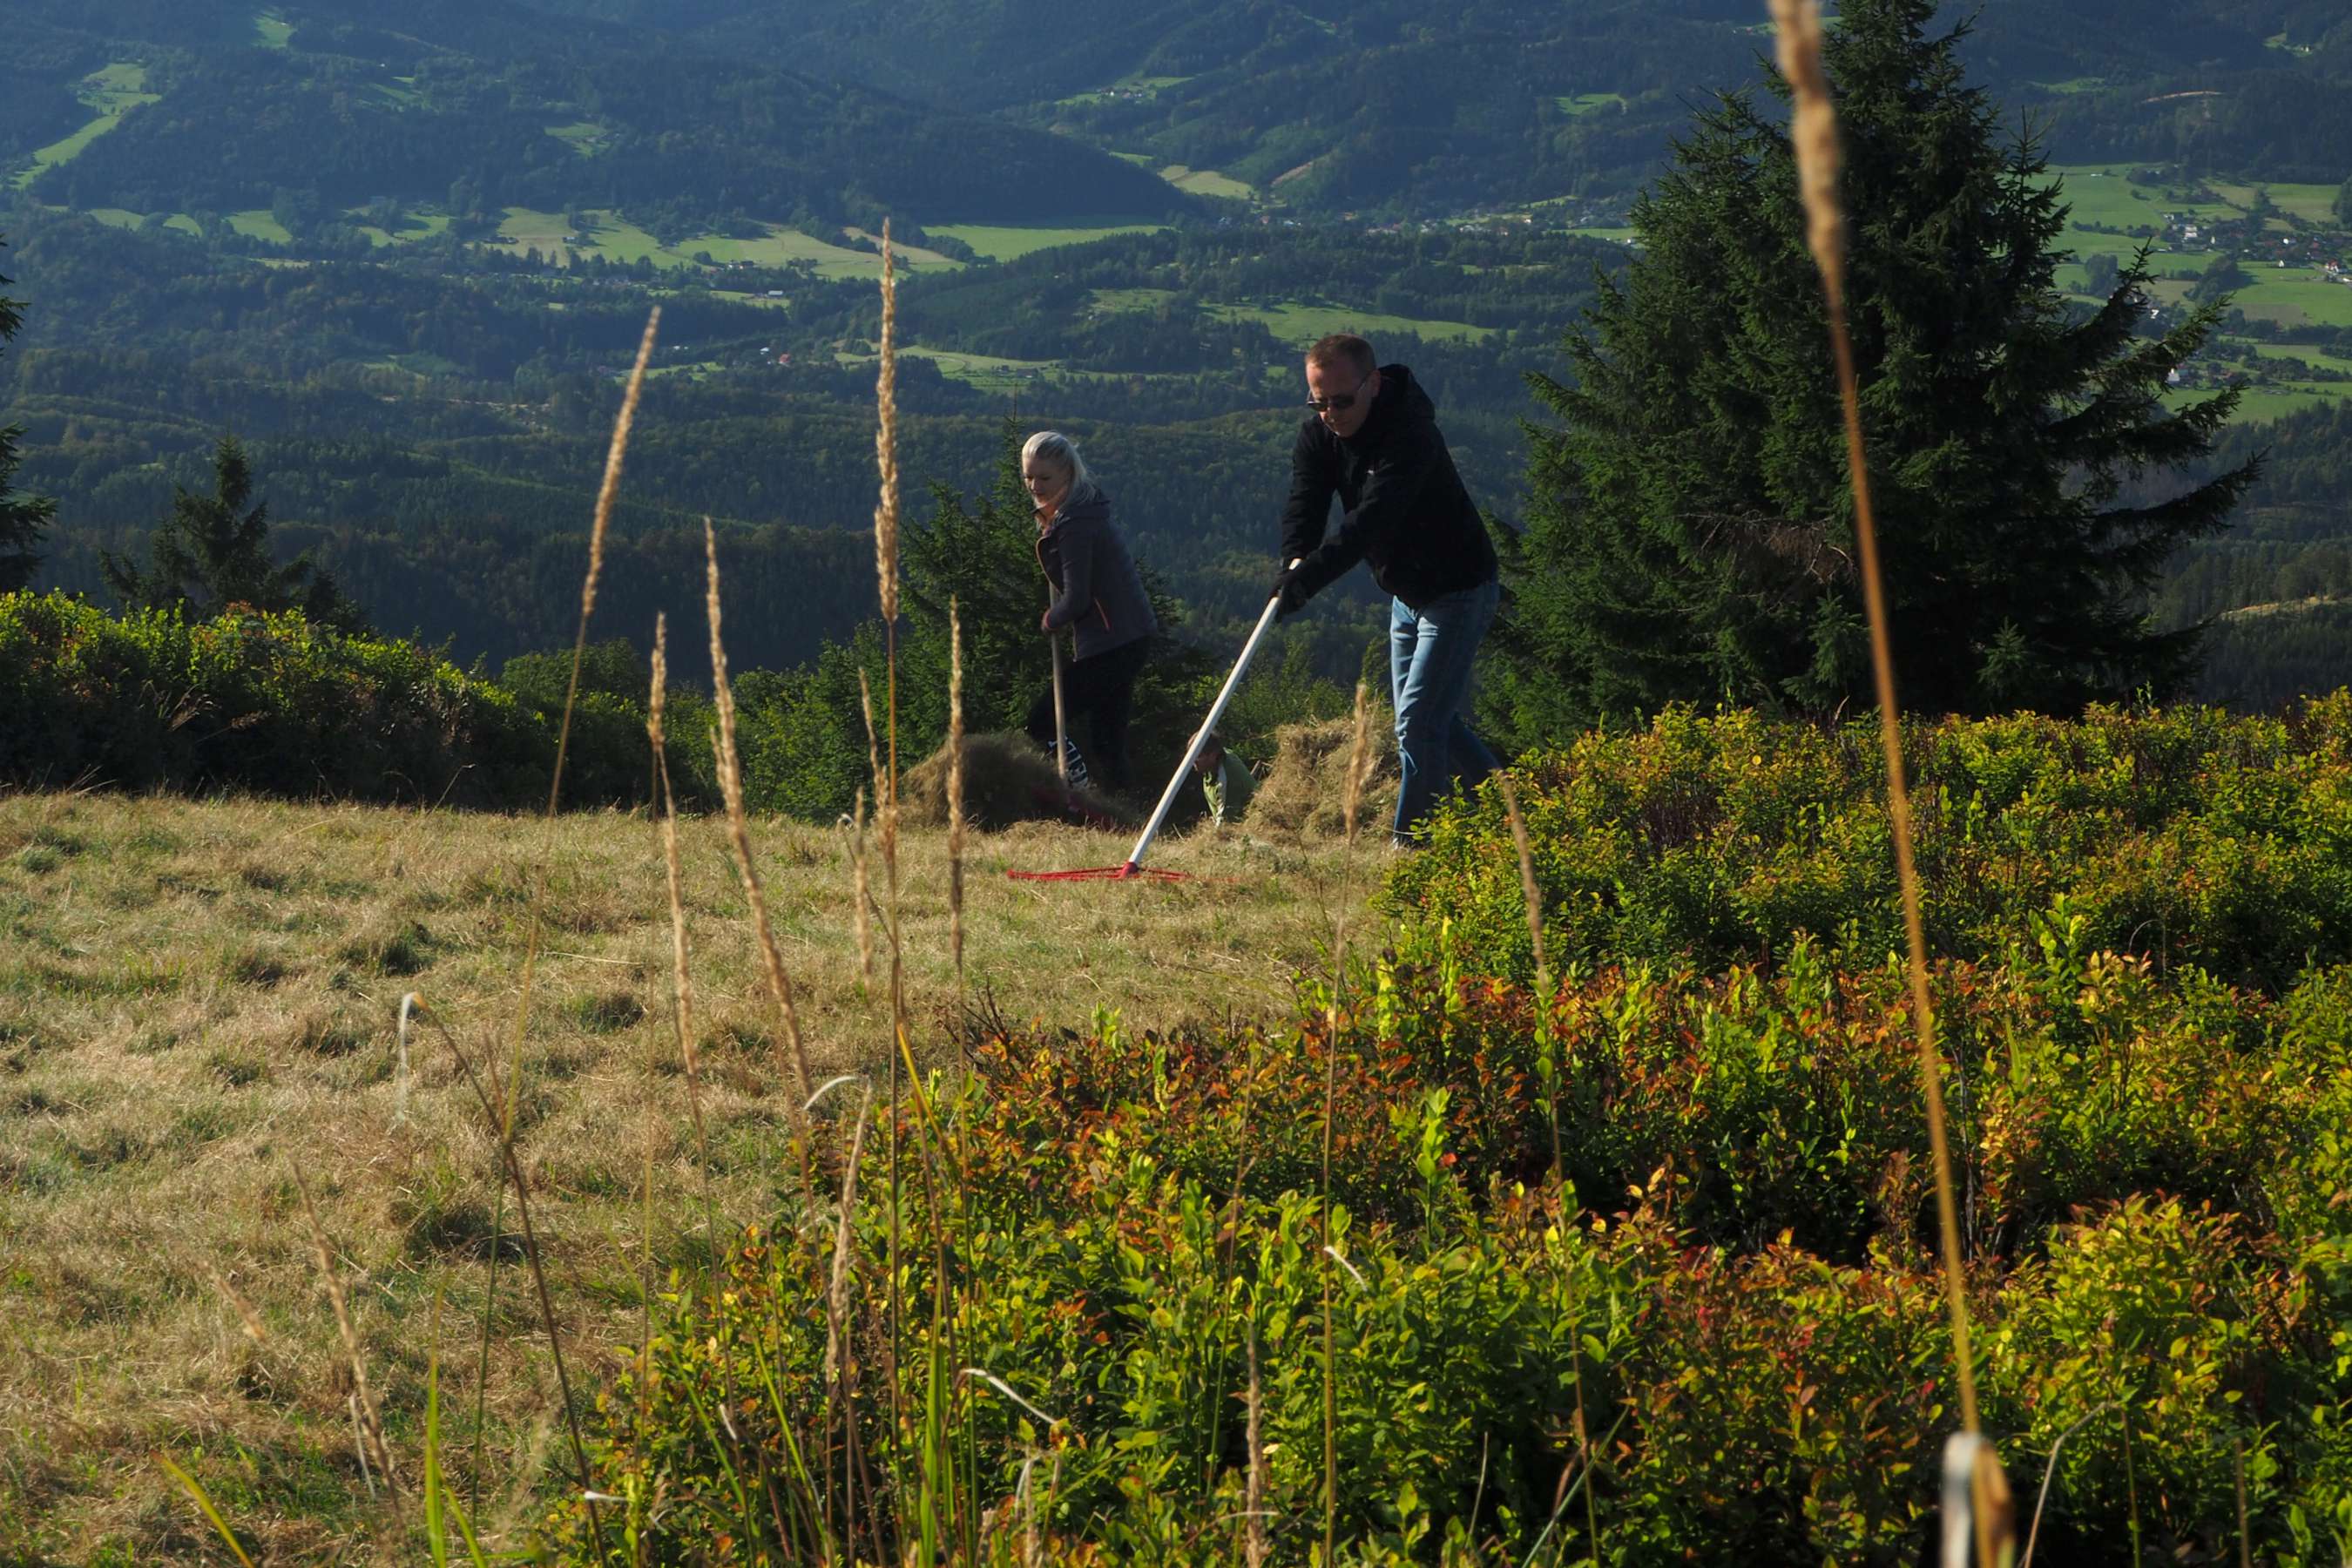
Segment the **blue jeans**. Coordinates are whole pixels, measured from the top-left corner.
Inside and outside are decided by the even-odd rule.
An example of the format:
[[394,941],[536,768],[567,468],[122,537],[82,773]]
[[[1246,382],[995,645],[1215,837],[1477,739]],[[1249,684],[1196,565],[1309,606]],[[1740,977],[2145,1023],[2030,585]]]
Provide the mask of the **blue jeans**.
[[1421,825],[1440,792],[1458,783],[1466,793],[1499,764],[1462,718],[1478,646],[1497,611],[1500,584],[1491,582],[1435,598],[1415,609],[1399,599],[1393,603],[1391,627],[1391,687],[1402,773],[1393,831],[1400,843],[1419,842]]

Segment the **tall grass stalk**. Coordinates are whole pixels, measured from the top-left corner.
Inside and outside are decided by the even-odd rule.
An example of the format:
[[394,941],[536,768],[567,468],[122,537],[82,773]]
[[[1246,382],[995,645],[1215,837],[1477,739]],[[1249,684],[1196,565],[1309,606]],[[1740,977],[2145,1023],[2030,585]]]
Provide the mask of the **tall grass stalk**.
[[[858,1105],[845,1162],[838,1205],[831,1272],[826,1297],[827,1342],[825,1358],[830,1387],[824,1440],[818,1447],[821,1454],[830,1446],[834,1422],[838,1419],[843,1430],[842,1452],[841,1535],[845,1542],[854,1542],[856,1495],[855,1465],[856,1453],[856,1408],[849,1365],[848,1312],[857,1176],[871,1097],[870,1088]],[[828,1531],[833,1527],[834,1509],[828,1475],[825,1521]]]
[[2022,1555],[2018,1560],[2017,1568],[2031,1568],[2038,1539],[2039,1526],[2053,1482],[2059,1453],[2065,1441],[2090,1421],[2116,1407],[2111,1402],[2094,1407],[2077,1418],[2054,1439],[2046,1458],[2045,1472],[2038,1495]]
[[[885,930],[891,947],[891,1040],[887,1078],[887,1238],[885,1311],[891,1405],[894,1496],[903,1499],[906,1477],[898,1466],[908,1431],[898,1363],[904,1340],[903,1305],[899,1290],[904,1186],[900,1130],[900,1062],[908,1050],[901,1018],[903,1002],[897,924],[896,821],[897,738],[896,721],[897,633],[899,604],[898,561],[899,503],[896,393],[896,276],[888,218],[884,219],[879,331],[877,342],[877,501],[874,516],[878,606],[884,626],[889,765],[886,774],[877,742],[870,690],[861,669],[860,679],[875,791],[877,829],[890,902]],[[933,1543],[929,1468],[926,1465],[921,1512],[925,1561]],[[938,1369],[932,1366],[932,1396],[937,1394]]]
[[960,994],[964,987],[963,868],[964,839],[963,789],[964,721],[962,697],[962,667],[960,615],[956,599],[951,595],[949,605],[950,636],[949,751],[947,784],[949,900],[951,952]]
[[[1550,1132],[1554,1194],[1563,1226],[1567,1217],[1566,1175],[1560,1142],[1558,1094],[1564,1070],[1556,1058],[1552,1020],[1555,1000],[1545,943],[1540,895],[1532,865],[1531,848],[1512,775],[1507,770],[1494,775],[1505,805],[1518,860],[1527,919],[1536,968],[1536,1021],[1538,1068],[1544,1078]],[[1587,1409],[1582,1381],[1582,1312],[1580,1301],[1570,1333],[1574,1426],[1581,1464],[1588,1471],[1594,1461],[1589,1443]],[[1593,1487],[1583,1488],[1589,1548],[1594,1563],[1603,1561]]]
[[1244,1494],[1244,1561],[1247,1568],[1262,1568],[1268,1552],[1265,1524],[1265,1454],[1263,1435],[1263,1395],[1256,1319],[1254,1311],[1249,1321],[1246,1342],[1247,1379],[1245,1440],[1247,1472]]
[[867,860],[866,833],[867,790],[861,785],[855,795],[851,823],[851,857],[853,887],[852,921],[861,983],[870,992],[874,979],[874,948],[871,923],[871,881]]
[[769,994],[782,1021],[798,1089],[791,1103],[805,1193],[814,1192],[809,1170],[805,1115],[800,1109],[813,1091],[813,1078],[797,1016],[793,987],[777,945],[750,837],[737,739],[736,711],[723,644],[720,574],[712,523],[704,518],[708,573],[706,607],[709,628],[717,729],[713,739],[730,845],[747,899]]
[[[1874,685],[1887,771],[1888,805],[1904,915],[1919,1067],[1934,1161],[1940,1239],[1964,1432],[1977,1436],[1980,1426],[1951,1156],[1927,977],[1923,919],[1903,757],[1891,644],[1844,291],[1844,217],[1838,192],[1841,160],[1833,103],[1824,65],[1822,20],[1818,0],[1770,0],[1780,69],[1793,94],[1792,141],[1808,224],[1808,241],[1820,270],[1843,416],[1859,559],[1870,631]],[[1984,1467],[2000,1468],[1990,1445],[1980,1449],[1972,1489],[1979,1560],[1992,1563],[1997,1538],[2010,1532],[2006,1509],[1996,1504],[1996,1486]]]
[[583,1500],[586,1508],[599,1563],[607,1559],[601,1518],[562,1352],[562,1338],[545,1278],[543,1263],[528,1203],[528,1183],[515,1150],[510,1116],[502,1121],[498,1108],[502,1101],[512,1103],[501,1088],[496,1055],[487,1058],[488,1084],[457,1039],[443,1026],[440,1032],[496,1135],[498,1150],[508,1181],[514,1188],[525,1258],[533,1281],[549,1344]]
[[255,1568],[253,1562],[201,1484],[168,1457],[159,1451],[153,1456],[157,1464],[186,1491],[233,1555],[246,1568]]
[[[583,578],[579,623],[545,814],[551,822],[557,815],[589,626],[600,577],[605,539],[646,374],[657,335],[661,311],[657,305],[650,310],[611,437],[591,528],[589,562]],[[509,1042],[510,1069],[504,1077],[509,1097],[498,1110],[497,1138],[511,1140],[516,1096],[521,1089],[524,1039],[528,1029],[540,944],[547,871],[543,864],[532,887],[522,968]],[[505,1183],[500,1181],[494,1193],[490,1253],[478,1348],[470,1488],[471,1506],[479,1512],[491,1335],[499,1291]]]
[[382,1477],[397,1518],[400,1497],[362,1352],[331,1249],[306,1181],[299,1166],[289,1168],[301,1202],[321,1280],[331,1303],[340,1336],[353,1373],[357,1419],[361,1433],[362,1459],[371,1458]]
[[[1336,1563],[1337,1481],[1337,1385],[1332,1265],[1338,1257],[1332,1233],[1331,1164],[1335,1119],[1337,1059],[1339,1047],[1341,1002],[1346,974],[1345,882],[1339,910],[1334,914],[1333,981],[1328,1010],[1320,1178],[1320,1275],[1323,1352],[1324,1457],[1324,1565]],[[1343,801],[1346,872],[1353,872],[1359,809],[1370,768],[1370,707],[1366,685],[1360,680],[1355,690],[1352,736]]]
[[445,1568],[449,1560],[448,1524],[454,1522],[467,1546],[467,1563],[473,1568],[487,1568],[489,1561],[475,1533],[470,1519],[448,1486],[442,1460],[440,1433],[439,1348],[443,1298],[436,1289],[430,1323],[422,1465],[423,1510],[431,1559],[437,1568]]

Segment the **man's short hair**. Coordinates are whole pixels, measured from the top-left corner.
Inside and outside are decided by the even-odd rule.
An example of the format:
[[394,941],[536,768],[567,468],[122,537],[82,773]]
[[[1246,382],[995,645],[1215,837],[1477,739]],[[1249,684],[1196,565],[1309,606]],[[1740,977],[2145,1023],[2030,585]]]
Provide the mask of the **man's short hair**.
[[1376,369],[1377,362],[1373,348],[1366,339],[1355,334],[1341,332],[1328,335],[1318,341],[1306,352],[1307,363],[1328,366],[1344,363],[1360,376],[1368,376]]

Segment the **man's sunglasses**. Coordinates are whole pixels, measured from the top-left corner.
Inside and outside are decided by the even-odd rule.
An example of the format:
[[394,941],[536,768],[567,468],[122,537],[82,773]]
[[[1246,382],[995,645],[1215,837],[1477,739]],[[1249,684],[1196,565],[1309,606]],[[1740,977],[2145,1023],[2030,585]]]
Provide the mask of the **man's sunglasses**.
[[1311,397],[1306,400],[1306,405],[1316,413],[1343,413],[1353,407],[1358,400],[1358,394],[1373,373],[1369,373],[1359,380],[1355,387],[1349,392],[1318,398]]

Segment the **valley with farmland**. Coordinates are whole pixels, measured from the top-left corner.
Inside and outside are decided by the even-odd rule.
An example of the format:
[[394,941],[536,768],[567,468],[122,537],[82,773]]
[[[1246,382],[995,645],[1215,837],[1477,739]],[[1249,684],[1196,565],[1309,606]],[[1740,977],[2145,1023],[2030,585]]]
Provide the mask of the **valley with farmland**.
[[1323,5],[820,0],[421,0],[396,17],[352,0],[21,0],[0,26],[0,1563],[1496,1564],[2352,1563],[2352,25],[2320,0],[2163,0],[2143,6],[1811,0]]

